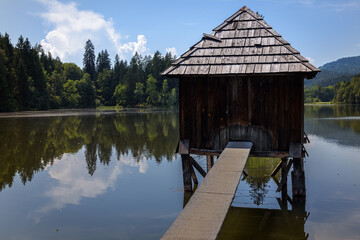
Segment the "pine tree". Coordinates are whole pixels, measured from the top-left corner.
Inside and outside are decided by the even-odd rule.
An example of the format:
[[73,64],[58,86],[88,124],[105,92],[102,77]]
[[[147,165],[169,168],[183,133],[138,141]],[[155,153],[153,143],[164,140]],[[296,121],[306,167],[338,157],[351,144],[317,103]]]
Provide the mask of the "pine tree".
[[90,75],[90,79],[93,81],[95,81],[95,73],[96,75],[95,66],[95,57],[94,46],[91,41],[90,39],[86,42],[85,49],[85,50],[83,58],[83,69],[84,73],[88,73]]
[[106,69],[106,70],[110,70],[111,68],[111,61],[109,57],[109,55],[106,49],[104,50],[102,50],[98,55],[96,62],[96,70],[98,74],[102,72],[102,71]]

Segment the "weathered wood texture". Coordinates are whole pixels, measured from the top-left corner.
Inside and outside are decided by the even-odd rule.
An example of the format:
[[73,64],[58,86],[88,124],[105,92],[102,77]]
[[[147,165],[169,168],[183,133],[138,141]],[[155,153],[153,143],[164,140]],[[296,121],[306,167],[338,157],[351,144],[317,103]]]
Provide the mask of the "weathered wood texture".
[[225,149],[222,153],[191,198],[188,203],[175,221],[165,234],[162,239],[203,239],[205,240],[216,239],[232,201],[242,173],[248,158],[252,143],[232,143],[232,145]]
[[285,40],[262,19],[263,18],[246,7],[244,7],[237,12],[223,23],[214,29],[211,34],[204,34],[203,38],[186,52],[167,69],[162,73],[169,77],[202,75],[225,76],[234,75],[238,76],[242,75],[255,74],[303,73],[306,78],[313,78],[319,70],[315,67]]
[[288,75],[290,76],[230,77],[181,77],[179,82],[180,86],[180,139],[189,139],[190,149],[223,150],[228,141],[250,141],[254,143],[253,152],[288,152],[290,143],[302,143],[304,130],[303,123],[303,76],[299,75]]

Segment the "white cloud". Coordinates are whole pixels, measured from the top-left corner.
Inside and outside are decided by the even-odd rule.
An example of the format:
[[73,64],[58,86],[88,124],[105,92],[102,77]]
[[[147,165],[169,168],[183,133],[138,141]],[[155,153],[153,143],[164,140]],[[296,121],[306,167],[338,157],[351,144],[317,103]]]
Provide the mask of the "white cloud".
[[177,54],[177,52],[175,47],[168,47],[170,48],[166,48],[166,52],[168,52],[172,54],[172,56],[176,56]]
[[360,43],[358,43],[357,46],[360,47]]
[[315,62],[315,60],[313,58],[309,57],[304,57],[312,64],[316,63]]
[[130,42],[126,43],[119,47],[119,54],[122,55],[122,53],[127,53],[132,52],[132,54],[138,53],[141,54],[148,52],[149,50],[146,46],[147,41],[145,36],[143,35],[138,35],[137,40],[137,42]]
[[106,20],[103,15],[91,11],[79,10],[75,2],[66,3],[62,3],[56,0],[37,0],[46,6],[47,11],[40,14],[40,16],[50,24],[50,26],[55,27],[47,33],[45,39],[41,40],[41,44],[46,51],[50,51],[53,55],[58,56],[64,61],[67,61],[75,59],[79,62],[81,62],[85,43],[90,38],[96,48],[106,47],[111,52],[119,54],[121,58],[129,57],[129,54],[133,54],[136,52],[143,54],[149,50],[146,46],[147,41],[144,35],[138,35],[137,41],[133,42],[121,43],[120,39],[126,39],[126,37],[123,38],[115,29],[111,19]]

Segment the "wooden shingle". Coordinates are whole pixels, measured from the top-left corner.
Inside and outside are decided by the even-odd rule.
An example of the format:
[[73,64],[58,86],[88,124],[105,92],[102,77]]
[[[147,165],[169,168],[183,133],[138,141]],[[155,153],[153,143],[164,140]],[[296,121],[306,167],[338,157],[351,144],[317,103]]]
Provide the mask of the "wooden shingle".
[[285,40],[269,25],[265,22],[263,18],[245,6],[238,11],[213,30],[212,34],[204,34],[204,37],[187,51],[168,68],[161,74],[171,77],[177,77],[185,75],[214,75],[218,76],[225,75],[242,75],[251,74],[259,75],[263,74],[292,73],[303,73],[306,78],[313,78],[319,70],[315,67]]

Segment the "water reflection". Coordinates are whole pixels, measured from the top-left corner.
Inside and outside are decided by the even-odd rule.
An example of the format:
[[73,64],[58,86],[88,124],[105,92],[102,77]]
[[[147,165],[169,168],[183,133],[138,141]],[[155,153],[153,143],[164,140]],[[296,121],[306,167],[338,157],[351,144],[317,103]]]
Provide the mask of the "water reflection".
[[308,238],[308,234],[304,230],[304,226],[306,219],[306,212],[301,213],[293,211],[287,210],[269,209],[253,208],[235,207],[231,206],[230,208],[218,237],[220,239],[271,239],[278,240],[285,239],[283,240],[294,239],[303,240]]
[[[254,204],[258,206],[264,204],[264,199],[268,193],[271,186],[270,181],[271,177],[270,176],[272,171],[277,165],[281,160],[277,158],[249,158],[245,167],[245,171],[249,174],[244,180],[249,187],[249,193],[250,197]],[[240,194],[236,194],[235,203],[238,201],[237,197]],[[281,177],[281,171],[278,172],[279,180]]]
[[305,231],[305,223],[309,214],[305,210],[305,197],[298,196],[290,198],[286,184],[280,193],[275,193],[281,177],[282,178],[280,170],[276,176],[271,177],[271,173],[281,160],[274,158],[249,158],[245,168],[248,175],[239,185],[232,204],[226,216],[218,237],[220,239],[293,239],[306,239],[310,236]]
[[334,141],[339,144],[347,146],[351,146],[356,147],[360,146],[360,105],[335,105],[331,106],[305,106],[305,120],[304,124],[306,132],[310,134],[330,140]]
[[[15,176],[19,175],[23,184],[33,179],[35,173],[44,170],[47,166],[52,165],[65,154],[70,153],[75,154],[84,148],[84,152],[87,171],[92,176],[97,170],[97,164],[109,165],[112,154],[116,154],[117,159],[130,154],[132,157],[130,161],[138,164],[146,159],[153,158],[159,163],[164,159],[171,161],[174,157],[174,150],[176,146],[178,137],[178,115],[171,112],[162,112],[142,114],[140,113],[100,114],[93,112],[88,115],[38,118],[4,118],[0,119],[0,161],[0,190],[11,187]],[[139,164],[141,172],[146,172],[146,164]]]

